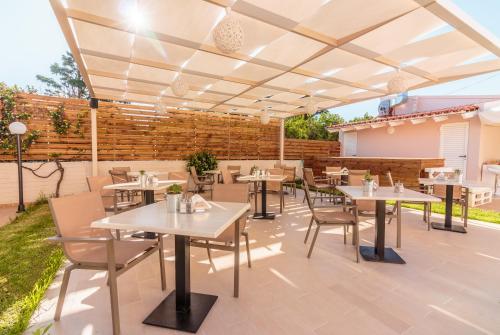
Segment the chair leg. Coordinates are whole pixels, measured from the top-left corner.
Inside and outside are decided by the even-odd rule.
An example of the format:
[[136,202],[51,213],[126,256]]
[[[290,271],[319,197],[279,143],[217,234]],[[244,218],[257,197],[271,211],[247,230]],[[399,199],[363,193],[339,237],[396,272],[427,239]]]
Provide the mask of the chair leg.
[[396,202],[396,207],[397,225],[397,248],[401,248],[401,213],[401,202],[397,201],[399,202]]
[[166,291],[166,280],[164,254],[163,238],[163,234],[158,234],[159,248],[159,257],[160,267],[161,285],[162,291]]
[[431,229],[431,222],[432,208],[432,204],[430,203],[428,203],[428,210],[427,217],[428,231],[432,230]]
[[344,244],[346,244],[346,240],[347,230],[346,226],[344,224],[343,229],[344,235],[343,233],[344,237]]
[[209,262],[215,272],[215,266],[213,262],[211,254],[210,245],[208,240],[205,241],[206,245],[207,254],[209,261]]
[[355,240],[356,256],[356,262],[359,263],[359,224],[356,224],[354,228],[353,226],[353,234],[357,235],[356,236]]
[[311,245],[307,256],[309,259],[311,255],[317,238],[320,228],[320,225],[317,225],[317,226]]
[[312,226],[314,218],[312,216],[310,222],[304,241],[304,245],[305,244],[307,243],[308,237],[310,233]]
[[120,335],[120,330],[119,309],[117,287],[116,268],[113,242],[111,241],[107,245],[108,270],[110,294],[111,308],[112,319],[113,329],[113,335]]
[[247,255],[247,263],[249,268],[251,268],[251,260],[249,244],[249,239],[248,232],[243,232],[242,235],[244,236],[245,240]]
[[233,295],[235,298],[239,297],[239,278],[240,256],[240,228],[239,221],[241,218],[235,222],[234,227],[235,225],[234,238],[234,280]]
[[74,265],[69,265],[71,266],[66,267],[64,272],[62,284],[60,290],[55,314],[54,319],[55,321],[59,321],[63,306],[67,289],[70,277],[71,272],[74,268]]

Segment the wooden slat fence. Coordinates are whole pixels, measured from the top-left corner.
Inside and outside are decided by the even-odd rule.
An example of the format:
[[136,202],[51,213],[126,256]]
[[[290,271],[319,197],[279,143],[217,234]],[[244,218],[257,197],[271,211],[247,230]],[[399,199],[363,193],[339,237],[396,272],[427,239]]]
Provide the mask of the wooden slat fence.
[[[190,153],[205,148],[222,160],[234,160],[257,159],[268,160],[279,159],[279,121],[273,120],[267,125],[261,125],[259,118],[209,112],[169,110],[161,114],[150,106],[120,104],[100,101],[97,115],[98,141],[98,160],[180,160]],[[90,109],[86,100],[72,99],[26,94],[19,94],[18,99],[17,112],[28,112],[33,116],[27,123],[28,129],[40,131],[41,136],[23,157],[27,160],[47,160],[50,154],[58,153],[63,160],[91,160]],[[340,143],[333,141],[316,141],[285,139],[285,158],[310,160],[314,157],[338,156]],[[72,123],[67,135],[57,134],[48,113],[57,109],[63,103],[65,118]],[[0,157],[1,161],[15,160],[13,155],[2,153]]]

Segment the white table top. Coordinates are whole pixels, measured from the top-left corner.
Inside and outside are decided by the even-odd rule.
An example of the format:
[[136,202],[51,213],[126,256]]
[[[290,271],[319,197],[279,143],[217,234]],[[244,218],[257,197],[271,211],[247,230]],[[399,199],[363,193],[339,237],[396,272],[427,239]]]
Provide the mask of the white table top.
[[491,166],[487,166],[489,167],[487,168],[489,172],[491,172],[495,174],[500,174],[500,165],[489,165]]
[[[150,176],[157,176],[161,174],[168,174],[168,172],[150,171],[145,171],[144,174]],[[126,173],[129,176],[138,177],[141,175],[140,171],[130,171]]]
[[455,169],[451,167],[433,167],[431,168],[425,168],[424,171],[430,173],[439,173],[441,172],[446,173],[450,173],[454,172]]
[[382,200],[405,201],[441,202],[441,199],[433,196],[422,193],[408,189],[404,189],[404,191],[400,193],[395,193],[393,187],[380,187],[375,191],[371,193],[365,193],[362,186],[337,186],[336,188],[340,191],[345,194],[349,197],[354,200]]
[[419,183],[425,185],[425,186],[432,185],[446,185],[461,186],[469,189],[472,190],[477,189],[475,190],[486,189],[491,189],[491,186],[488,185],[482,182],[466,181],[459,182],[455,179],[449,179],[425,178],[419,178]]
[[206,174],[221,174],[221,170],[208,170],[203,172]]
[[349,175],[348,171],[323,171],[323,175],[324,174],[328,176],[336,176]]
[[152,184],[145,187],[141,187],[140,182],[136,182],[122,183],[112,184],[104,186],[103,189],[117,190],[134,191],[159,191],[165,189],[170,186],[174,184],[184,184],[187,182],[184,180],[163,180],[156,183]]
[[165,201],[161,201],[156,203],[127,211],[92,222],[91,227],[96,228],[146,231],[164,234],[169,234],[210,238],[216,238],[228,227],[250,209],[250,203],[209,202],[213,208],[201,213],[183,214],[176,212],[167,212],[167,207]]
[[286,180],[287,178],[286,176],[278,175],[261,176],[257,177],[253,175],[248,175],[244,176],[241,176],[236,179],[239,181],[249,181],[253,182],[260,181],[269,181],[282,182]]

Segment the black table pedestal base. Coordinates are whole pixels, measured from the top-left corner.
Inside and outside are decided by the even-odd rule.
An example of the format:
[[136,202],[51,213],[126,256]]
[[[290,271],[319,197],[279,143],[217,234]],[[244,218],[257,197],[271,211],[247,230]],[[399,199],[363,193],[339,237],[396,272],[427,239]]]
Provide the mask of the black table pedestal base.
[[360,246],[360,253],[364,260],[368,261],[377,262],[389,263],[396,264],[407,264],[392,248],[384,248],[384,254],[383,258],[379,255],[375,253],[375,248],[367,246]]
[[265,213],[254,213],[253,218],[254,219],[266,219],[271,220],[275,219],[275,214],[272,212],[267,212]]
[[190,293],[190,310],[186,312],[181,312],[176,310],[176,296],[175,291],[172,291],[151,313],[142,323],[146,324],[166,328],[178,330],[192,333],[196,333],[211,309],[217,300],[217,296],[197,293]]
[[431,225],[433,229],[449,231],[454,232],[462,233],[466,233],[467,232],[466,230],[463,226],[455,225],[448,226],[443,223],[437,222],[432,222]]
[[[144,205],[154,204],[154,191],[150,190],[144,190],[143,193],[143,201]],[[152,232],[140,232],[132,234],[132,237],[136,238],[147,239],[157,239],[158,237],[156,233]]]
[[148,239],[157,239],[157,234],[152,232],[139,232],[131,235],[131,236],[135,238]]

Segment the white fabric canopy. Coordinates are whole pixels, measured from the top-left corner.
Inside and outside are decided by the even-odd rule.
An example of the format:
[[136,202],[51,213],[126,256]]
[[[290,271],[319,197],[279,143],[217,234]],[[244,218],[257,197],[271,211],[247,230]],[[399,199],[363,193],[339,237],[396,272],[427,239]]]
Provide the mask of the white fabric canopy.
[[[146,0],[49,0],[92,95],[98,98],[160,104],[167,106],[255,115],[267,108],[276,118],[305,113],[305,105],[311,101],[319,109],[338,106],[387,95],[387,84],[399,66],[410,90],[492,71],[500,70],[500,43],[448,1],[438,0]],[[244,32],[244,46],[234,54],[224,54],[215,47],[211,32],[225,14],[225,7],[231,7],[233,15],[240,21]],[[170,85],[180,75],[191,87],[188,94],[179,99],[171,92]]]

